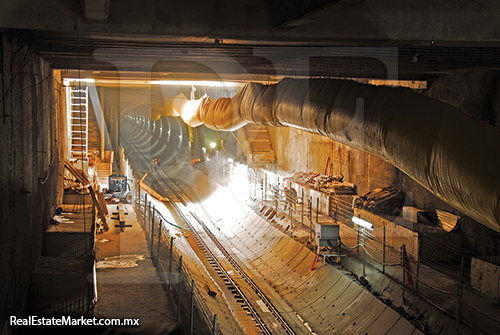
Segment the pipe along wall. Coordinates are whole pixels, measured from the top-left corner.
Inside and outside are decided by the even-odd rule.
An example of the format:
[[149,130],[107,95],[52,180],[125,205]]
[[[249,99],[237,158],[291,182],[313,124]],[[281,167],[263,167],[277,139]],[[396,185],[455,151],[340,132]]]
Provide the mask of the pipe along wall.
[[233,131],[249,123],[274,127],[289,126],[322,135],[390,162],[438,197],[467,215],[495,231],[500,232],[500,201],[499,197],[500,175],[500,130],[482,121],[476,119],[448,103],[426,97],[406,88],[374,86],[344,80],[322,79],[285,79],[276,84],[266,85],[248,82],[234,98],[220,98],[212,101],[207,95],[198,100],[187,102],[182,109],[181,118],[192,127],[204,124],[209,128],[226,131]]

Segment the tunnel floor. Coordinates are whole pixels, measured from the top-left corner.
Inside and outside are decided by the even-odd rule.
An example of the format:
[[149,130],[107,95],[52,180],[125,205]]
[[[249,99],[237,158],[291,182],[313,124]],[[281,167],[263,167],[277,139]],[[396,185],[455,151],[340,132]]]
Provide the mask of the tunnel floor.
[[[108,205],[108,214],[109,230],[97,236],[96,243],[97,279],[98,301],[94,310],[94,316],[98,318],[140,318],[140,326],[131,328],[135,331],[140,330],[149,333],[170,333],[175,330],[177,323],[164,288],[165,283],[159,277],[151,259],[149,250],[143,230],[136,218],[134,210],[132,205],[124,205],[126,213],[126,224],[132,226],[125,228],[123,232],[116,225],[118,221],[112,219],[113,213],[116,209],[116,205]],[[130,330],[131,326],[124,328]]]
[[[289,245],[291,249],[304,248],[304,256],[308,261],[300,262],[295,254],[284,266],[292,271],[302,271],[310,269],[314,259],[305,253],[314,254],[305,234],[298,229],[286,231],[287,222],[278,222],[265,219],[260,210],[262,205],[261,201],[244,201],[237,204],[227,200],[234,197],[238,190],[230,186],[217,189],[213,194],[194,204],[189,208],[201,216],[205,215],[206,219],[211,222],[213,230],[227,243],[232,243],[233,250],[237,250],[242,259],[254,265],[253,271],[259,272],[274,289],[282,296],[282,286],[286,286],[287,274],[273,273],[269,270],[273,265],[252,261],[260,258],[257,252],[262,247],[262,243],[269,248],[274,248],[290,257],[285,248],[281,248],[280,244],[273,246],[274,242],[285,237],[298,243]],[[406,305],[402,301],[402,291],[400,281],[395,281],[382,274],[380,268],[371,264],[366,267],[366,276],[362,279],[362,268],[363,260],[361,255],[345,250],[346,257],[336,264],[328,261],[324,266],[321,256],[314,271],[322,272],[322,268],[335,268],[347,278],[373,298],[382,303],[381,308],[394,311],[401,316],[401,322],[411,320],[413,332],[435,333],[437,328],[442,329],[436,333],[444,334],[456,334],[457,330],[453,316],[431,307],[420,299],[406,292]],[[495,307],[492,301],[487,302],[474,295],[472,291],[464,293],[464,298],[484,312],[490,314]],[[309,316],[317,319],[317,328],[312,330],[318,334],[329,333],[333,330],[319,330],[328,319],[336,319],[334,314],[323,315],[319,320],[314,313]],[[246,230],[250,230],[264,238],[258,243],[249,239],[245,241],[239,239],[246,235]],[[392,277],[401,277],[401,269],[386,267]],[[461,325],[460,334],[476,334],[475,330]],[[396,251],[388,256],[387,262],[397,262],[399,255]],[[344,235],[345,244],[354,245],[355,241]],[[248,211],[252,212],[256,221],[247,221]],[[324,291],[322,298],[330,299],[333,295]],[[319,221],[327,221],[331,219],[320,214]],[[491,324],[486,327],[493,330],[498,329],[497,324]],[[302,292],[297,291],[297,298],[304,294],[309,294],[307,290]],[[245,214],[237,213],[236,208],[244,209]],[[286,302],[295,309],[293,299]],[[450,308],[454,310],[453,306],[454,300],[450,298]],[[427,322],[432,323],[433,331],[430,331]],[[274,208],[274,204],[269,203],[267,208]],[[281,209],[279,217],[286,216]],[[352,329],[346,330],[346,332],[357,333]],[[332,285],[327,279],[323,284]],[[428,271],[426,267],[422,265],[422,271]],[[223,209],[216,204],[224,203]],[[337,320],[326,324],[331,326]],[[282,280],[277,284],[272,280]],[[293,290],[289,289],[289,293],[294,295]],[[485,319],[478,316],[477,320]],[[468,313],[465,309],[461,313]],[[270,236],[268,241],[266,234]],[[340,331],[344,328],[336,328]],[[311,321],[306,318],[305,322]],[[436,278],[440,278],[436,273]]]

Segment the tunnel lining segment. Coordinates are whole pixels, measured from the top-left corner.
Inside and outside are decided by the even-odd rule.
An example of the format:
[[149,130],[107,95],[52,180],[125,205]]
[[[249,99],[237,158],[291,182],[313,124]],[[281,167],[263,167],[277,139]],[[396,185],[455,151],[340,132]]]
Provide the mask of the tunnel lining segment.
[[[407,329],[407,333],[412,333],[414,329],[420,334],[422,333],[398,314],[330,265],[321,265],[311,272],[309,271],[315,254],[271,225],[257,214],[251,211],[237,223],[230,227],[231,232],[226,234],[226,241],[232,244],[231,248],[238,250],[254,268],[311,327],[313,331],[319,334],[327,334],[333,332],[350,332],[361,330],[370,334],[385,334],[400,327]],[[227,228],[218,223],[213,223],[223,234]],[[270,269],[274,264],[281,265],[276,270]],[[303,262],[297,262],[299,255]],[[287,263],[283,268],[281,260]],[[331,322],[332,316],[337,321]],[[327,314],[329,321],[325,323]],[[246,237],[240,240],[241,235]],[[383,323],[379,318],[384,318]],[[335,325],[343,325],[339,328]]]

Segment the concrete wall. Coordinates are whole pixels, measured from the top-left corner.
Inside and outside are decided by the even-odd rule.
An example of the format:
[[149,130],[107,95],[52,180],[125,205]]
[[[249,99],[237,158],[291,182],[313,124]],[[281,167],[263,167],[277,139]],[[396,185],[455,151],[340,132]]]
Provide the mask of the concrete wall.
[[361,209],[354,209],[354,215],[373,224],[374,230],[373,228],[372,235],[379,241],[383,241],[383,229],[386,228],[386,244],[399,251],[404,243],[407,253],[410,255],[416,260],[418,259],[418,233],[412,231],[393,222]]
[[287,182],[287,186],[290,187],[290,184],[297,191],[297,195],[300,200],[303,194],[303,197],[305,206],[303,210],[307,210],[308,208],[309,201],[311,201],[311,206],[314,213],[319,208],[319,212],[325,215],[330,215],[330,197],[328,194],[321,192],[315,190],[301,185],[294,182]]
[[29,41],[19,41],[6,35],[0,35],[1,43],[0,98],[0,189],[2,194],[0,200],[0,330],[9,315],[20,315],[27,312],[26,301],[32,271],[37,259],[43,252],[44,244],[42,239],[57,205],[57,199],[63,195],[57,192],[62,189],[58,175],[62,173],[61,154],[65,148],[57,144],[64,141],[64,122],[61,114],[59,120],[56,113],[61,113],[64,105],[60,84],[56,83],[51,69],[46,62],[30,50]]
[[482,260],[473,257],[471,260],[471,284],[473,288],[487,295],[496,299],[500,300],[500,267]]
[[[436,208],[461,216],[459,227],[459,231],[462,235],[462,247],[468,249],[478,257],[498,254],[500,250],[500,234],[476,222],[430,193],[416,182],[391,164],[357,150],[338,143],[326,137],[306,132],[295,128],[283,127],[279,128],[268,128],[272,144],[276,152],[278,164],[281,170],[294,172],[301,171],[313,171],[317,173],[324,173],[328,156],[333,164],[333,174],[342,174],[346,182],[355,183],[359,196],[371,190],[393,185],[402,189],[406,192],[405,205],[419,208],[432,213]],[[437,98],[445,98],[454,95],[458,96],[462,88],[452,86],[446,95],[440,96],[438,92],[445,91],[441,83],[433,94]],[[463,101],[481,101],[479,92],[463,91]],[[464,80],[470,78],[470,74],[464,74]],[[456,81],[459,81],[460,77],[455,76]],[[317,201],[313,200],[314,209]],[[476,113],[482,113],[482,109]]]

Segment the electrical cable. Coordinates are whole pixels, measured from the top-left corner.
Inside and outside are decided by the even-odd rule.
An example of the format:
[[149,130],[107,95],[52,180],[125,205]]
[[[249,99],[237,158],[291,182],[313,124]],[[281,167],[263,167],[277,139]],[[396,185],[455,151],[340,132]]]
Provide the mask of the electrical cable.
[[216,133],[220,143],[221,143],[221,146],[225,153],[228,158],[229,158],[229,157],[220,138],[218,131],[216,129]]
[[[155,211],[164,221],[165,222],[174,227],[181,229],[189,229],[189,228],[178,226],[170,222],[166,219],[164,217],[155,207]],[[140,206],[145,206],[139,202],[141,201],[136,201],[136,205],[137,204]]]
[[49,169],[46,177],[44,181],[40,181],[42,180],[42,178],[38,178],[38,179],[43,186],[47,181],[48,181],[53,164],[55,160],[55,155],[53,155],[52,160],[52,161],[49,165]]
[[340,243],[346,248],[352,250],[358,248],[356,247],[361,247],[374,261],[381,265],[390,266],[400,266],[402,265],[401,261],[400,263],[384,263],[379,261],[367,251],[363,244],[358,244],[352,247],[349,247],[342,242]]
[[374,256],[369,253],[364,246],[361,246],[366,253],[367,254],[377,263],[381,265],[388,266],[399,266],[403,264],[401,263],[384,263],[377,260]]

